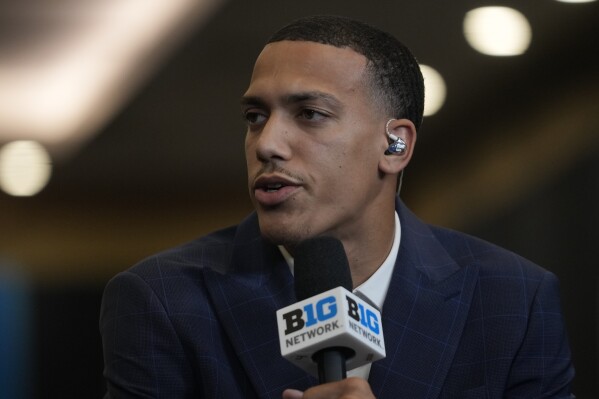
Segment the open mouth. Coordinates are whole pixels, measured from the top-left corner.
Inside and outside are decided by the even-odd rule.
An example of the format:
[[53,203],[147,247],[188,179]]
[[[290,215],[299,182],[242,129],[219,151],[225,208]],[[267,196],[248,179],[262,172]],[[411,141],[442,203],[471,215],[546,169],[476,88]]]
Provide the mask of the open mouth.
[[254,188],[254,193],[256,201],[263,206],[276,206],[282,204],[299,190],[300,186],[294,182],[285,180],[287,179],[277,176],[271,176],[267,177],[263,176],[256,181]]
[[264,187],[262,189],[267,192],[271,193],[272,192],[276,192],[283,187],[284,187],[284,185],[280,183],[276,183],[272,184],[268,184]]

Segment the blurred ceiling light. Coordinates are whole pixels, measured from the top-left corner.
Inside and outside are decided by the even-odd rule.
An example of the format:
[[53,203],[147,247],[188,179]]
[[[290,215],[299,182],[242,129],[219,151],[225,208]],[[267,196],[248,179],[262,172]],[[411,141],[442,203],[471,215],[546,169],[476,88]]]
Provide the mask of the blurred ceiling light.
[[442,76],[433,68],[429,66],[420,64],[420,68],[424,79],[425,89],[425,93],[424,116],[430,116],[436,113],[444,104],[446,96],[446,85]]
[[478,8],[467,12],[463,24],[464,34],[469,44],[476,50],[484,54],[496,56],[512,56],[524,53],[530,45],[532,33],[530,25],[525,16],[518,11],[507,7],[492,6]]
[[565,3],[585,3],[597,1],[595,0],[557,0],[557,1]]
[[48,153],[43,146],[34,141],[27,141],[15,141],[7,144],[0,149],[0,188],[8,194],[15,196],[33,196],[42,190],[48,182],[51,174],[51,161]]
[[16,19],[46,21],[41,26],[61,25],[54,30],[34,35],[35,42],[26,44],[25,50],[0,49],[0,88],[0,141],[31,139],[44,143],[52,152],[63,152],[82,142],[89,136],[97,132],[120,107],[182,34],[198,25],[198,20],[225,0],[103,0],[78,3],[69,2],[25,2],[21,10],[15,11]]

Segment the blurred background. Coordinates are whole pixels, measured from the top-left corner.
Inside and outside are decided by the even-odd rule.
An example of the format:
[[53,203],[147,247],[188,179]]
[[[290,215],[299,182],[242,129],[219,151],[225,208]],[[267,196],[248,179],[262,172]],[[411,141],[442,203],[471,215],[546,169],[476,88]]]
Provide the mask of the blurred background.
[[168,0],[52,0],[0,0],[0,398],[99,398],[104,392],[98,318],[103,287],[110,277],[151,254],[238,221],[252,209],[247,195],[243,146],[244,126],[240,118],[239,99],[247,87],[254,60],[271,33],[294,18],[314,14],[339,14],[354,17],[389,31],[410,47],[422,65],[427,86],[427,115],[420,131],[415,158],[406,172],[402,193],[405,202],[424,220],[476,235],[515,251],[554,272],[561,279],[563,306],[577,372],[574,389],[579,398],[599,398],[598,278],[599,248],[599,2],[513,1],[432,0],[369,2],[350,0],[288,2],[282,1]]

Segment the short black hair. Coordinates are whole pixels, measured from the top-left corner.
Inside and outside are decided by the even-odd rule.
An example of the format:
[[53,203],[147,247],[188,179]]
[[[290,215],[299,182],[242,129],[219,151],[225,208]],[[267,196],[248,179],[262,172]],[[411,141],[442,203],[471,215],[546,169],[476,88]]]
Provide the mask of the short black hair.
[[348,48],[367,57],[372,89],[376,98],[381,100],[381,104],[392,117],[410,119],[418,130],[422,122],[424,103],[424,84],[419,65],[410,50],[392,35],[362,22],[342,16],[321,15],[301,18],[282,28],[271,36],[267,43],[271,43],[288,40],[293,41],[307,41],[330,45],[341,48]]

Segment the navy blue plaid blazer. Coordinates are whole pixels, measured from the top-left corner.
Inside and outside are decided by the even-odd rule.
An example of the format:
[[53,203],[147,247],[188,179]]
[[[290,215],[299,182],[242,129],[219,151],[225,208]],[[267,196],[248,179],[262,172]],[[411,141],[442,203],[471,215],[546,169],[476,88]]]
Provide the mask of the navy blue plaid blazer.
[[[402,237],[396,264],[382,311],[382,320],[387,357],[372,364],[369,381],[376,398],[570,398],[570,384],[574,373],[560,308],[557,280],[554,275],[512,253],[467,235],[424,224],[398,200],[397,209],[401,221]],[[180,247],[154,256],[113,278],[105,288],[100,320],[108,392],[106,398],[280,398],[285,388],[305,389],[316,384],[317,380],[280,357],[275,311],[295,302],[292,275],[277,247],[261,239],[256,215],[252,214],[239,225],[213,233]]]

